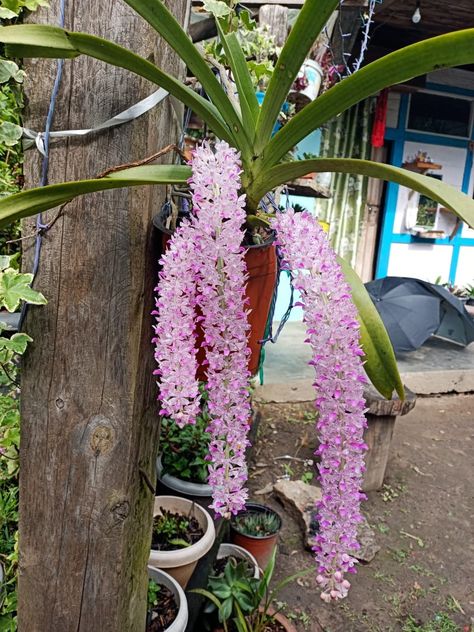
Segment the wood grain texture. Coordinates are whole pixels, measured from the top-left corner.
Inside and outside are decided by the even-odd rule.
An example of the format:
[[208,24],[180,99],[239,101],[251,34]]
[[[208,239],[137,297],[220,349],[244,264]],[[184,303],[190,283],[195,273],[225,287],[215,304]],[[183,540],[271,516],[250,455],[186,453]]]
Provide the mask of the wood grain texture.
[[[22,384],[20,523],[19,629],[23,632],[143,632],[145,620],[146,568],[150,544],[153,497],[139,475],[140,466],[154,481],[158,431],[151,337],[152,290],[155,284],[157,252],[150,221],[162,202],[163,190],[159,186],[94,194],[73,202],[43,240],[40,269],[35,286],[49,298],[47,307],[30,309],[25,328],[34,339],[24,362]],[[170,103],[166,101],[134,122],[86,139],[59,140],[51,144],[50,183],[92,176],[115,164],[137,160],[177,140]],[[92,127],[136,102],[157,88],[138,77],[83,56],[65,64],[53,129],[68,129]],[[68,0],[65,27],[102,36],[129,47],[175,73],[181,70],[176,57],[125,3],[114,0]],[[43,130],[56,65],[55,61],[28,61],[26,126]],[[25,170],[27,188],[39,183],[40,160],[36,151],[27,154]],[[34,22],[57,23],[59,0],[52,0],[50,9],[35,13]],[[172,9],[179,19],[184,20],[186,0],[173,0]],[[25,252],[25,270],[31,267],[32,245]]]
[[286,6],[266,4],[261,7],[259,13],[259,24],[268,26],[271,34],[274,37],[276,46],[282,47],[287,39],[288,33],[288,9]]
[[387,465],[389,457],[391,444],[396,418],[395,416],[378,416],[368,415],[367,418],[368,425],[364,432],[364,440],[368,447],[367,451],[364,458],[366,467],[362,487],[363,491],[368,491],[379,490],[383,485]]

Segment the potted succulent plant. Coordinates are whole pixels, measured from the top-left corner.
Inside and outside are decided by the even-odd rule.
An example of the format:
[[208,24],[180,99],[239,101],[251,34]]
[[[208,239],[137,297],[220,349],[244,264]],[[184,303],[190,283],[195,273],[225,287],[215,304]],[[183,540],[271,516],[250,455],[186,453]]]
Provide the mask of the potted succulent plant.
[[188,609],[187,600],[183,590],[176,580],[167,573],[162,570],[148,566],[148,572],[149,580],[147,618],[146,632],[184,632],[188,621]]
[[277,512],[267,506],[251,502],[246,503],[246,509],[232,518],[230,523],[231,527],[231,539],[233,543],[242,547],[251,553],[257,561],[261,569],[265,569],[271,558],[277,543],[278,535],[282,525],[281,519]]
[[296,632],[296,627],[280,612],[281,607],[276,601],[279,591],[297,578],[311,571],[312,569],[295,574],[279,582],[273,590],[269,589],[275,565],[276,549],[274,549],[266,570],[261,579],[249,576],[248,569],[243,561],[237,563],[233,560],[229,560],[221,574],[209,577],[208,590],[198,589],[192,591],[206,596],[216,607],[218,621],[214,628],[215,632],[235,630],[239,632]]
[[162,484],[174,492],[194,497],[209,497],[213,494],[207,482],[208,476],[208,461],[206,457],[208,453],[210,436],[206,431],[210,421],[210,417],[207,408],[207,394],[203,385],[201,385],[201,410],[194,424],[189,424],[181,428],[169,417],[161,418],[160,453],[157,460],[157,470],[158,478]]
[[195,502],[175,496],[157,496],[155,500],[154,517],[149,565],[155,568],[165,569],[185,589],[198,560],[206,554],[212,546],[215,539],[215,532],[214,523],[208,512]]

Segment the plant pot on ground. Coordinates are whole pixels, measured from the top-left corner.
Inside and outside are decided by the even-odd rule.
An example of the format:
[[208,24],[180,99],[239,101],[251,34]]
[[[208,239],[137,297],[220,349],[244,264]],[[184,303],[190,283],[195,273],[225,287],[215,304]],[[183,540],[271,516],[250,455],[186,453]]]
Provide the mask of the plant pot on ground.
[[260,504],[250,502],[246,504],[246,509],[231,519],[231,539],[233,543],[242,547],[248,551],[254,556],[262,570],[266,568],[271,558],[274,551],[282,524],[280,516],[271,508]]
[[183,590],[176,580],[167,573],[162,570],[148,566],[148,573],[149,579],[147,621],[146,632],[184,632],[186,628],[188,620],[188,609],[187,600]]
[[181,429],[171,418],[163,418],[161,423],[160,444],[160,454],[157,460],[157,472],[158,478],[163,485],[174,492],[190,497],[211,497],[213,489],[207,484],[208,476],[208,462],[205,458],[208,454],[210,437],[206,430],[210,422],[210,418],[207,407],[207,394],[204,385],[200,385],[201,395],[201,408],[195,424],[188,424]]
[[155,500],[154,513],[154,520],[149,565],[155,568],[165,569],[173,577],[185,588],[199,559],[209,551],[215,539],[215,530],[213,520],[206,510],[194,502],[187,499],[174,496],[157,496]]
[[192,591],[204,595],[216,607],[214,628],[214,632],[296,632],[296,628],[292,625],[290,621],[279,612],[277,598],[279,591],[295,579],[312,571],[311,568],[296,574],[281,581],[271,590],[270,583],[275,565],[276,549],[274,549],[262,578],[251,577],[243,560],[237,563],[232,558],[228,561],[222,574],[209,577],[208,590],[198,589]]

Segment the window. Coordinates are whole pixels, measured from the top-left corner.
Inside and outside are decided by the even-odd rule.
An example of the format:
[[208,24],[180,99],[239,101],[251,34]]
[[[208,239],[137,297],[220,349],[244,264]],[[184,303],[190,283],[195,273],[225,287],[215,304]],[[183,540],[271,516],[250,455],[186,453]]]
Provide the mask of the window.
[[[422,193],[419,197],[416,225],[421,227],[428,228],[435,228],[438,208],[438,203]],[[437,174],[425,174],[436,179],[442,180],[442,176]]]
[[469,100],[424,93],[414,93],[411,97],[408,124],[409,129],[430,133],[461,137],[468,137],[470,124],[471,104]]

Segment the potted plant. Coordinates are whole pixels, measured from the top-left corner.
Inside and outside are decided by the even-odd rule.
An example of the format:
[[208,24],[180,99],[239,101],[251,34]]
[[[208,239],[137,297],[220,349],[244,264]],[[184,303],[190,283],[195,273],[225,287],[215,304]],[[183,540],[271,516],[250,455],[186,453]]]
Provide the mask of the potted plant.
[[204,385],[200,385],[201,403],[200,413],[196,418],[195,424],[189,424],[181,428],[169,417],[162,418],[161,422],[160,445],[160,453],[157,460],[157,473],[159,481],[166,487],[175,492],[194,497],[210,497],[212,493],[211,487],[207,484],[209,463],[207,459],[210,437],[206,430],[210,422],[210,418],[206,403],[207,395]]
[[214,575],[221,575],[225,567],[230,560],[235,564],[244,561],[249,572],[249,576],[258,579],[260,576],[260,569],[257,561],[253,555],[249,551],[242,547],[232,543],[222,543],[219,547],[214,568]]
[[244,562],[235,563],[231,559],[225,567],[224,572],[217,576],[210,576],[207,589],[195,589],[194,592],[204,595],[216,606],[218,622],[215,631],[223,630],[227,632],[234,630],[238,632],[296,632],[296,628],[281,612],[281,604],[277,604],[276,599],[280,591],[288,584],[313,570],[309,569],[286,578],[277,584],[271,591],[270,584],[275,566],[276,550],[275,548],[265,572],[261,578],[250,577]]
[[188,620],[188,609],[187,600],[183,590],[176,580],[167,573],[162,570],[148,566],[148,573],[149,580],[148,589],[148,600],[146,632],[184,632],[186,628]]
[[230,523],[231,527],[231,539],[233,543],[242,547],[251,553],[257,561],[261,569],[265,569],[270,561],[277,542],[278,536],[282,523],[280,516],[271,508],[257,503],[249,502],[246,505],[246,509],[232,518]]
[[212,546],[215,539],[215,532],[214,523],[209,513],[199,505],[187,499],[174,496],[157,496],[155,500],[153,529],[149,565],[155,568],[165,569],[184,589],[199,559],[205,555]]

